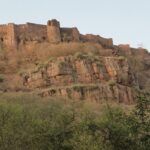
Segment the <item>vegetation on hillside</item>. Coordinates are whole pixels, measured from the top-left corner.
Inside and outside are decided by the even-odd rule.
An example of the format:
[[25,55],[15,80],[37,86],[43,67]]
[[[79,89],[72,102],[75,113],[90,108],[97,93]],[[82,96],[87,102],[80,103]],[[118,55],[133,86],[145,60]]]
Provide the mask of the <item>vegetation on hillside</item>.
[[107,104],[95,104],[90,102],[76,101],[71,101],[60,99],[54,99],[50,98],[46,99],[42,99],[37,96],[31,95],[27,95],[23,94],[18,96],[16,95],[12,96],[12,95],[7,96],[5,95],[0,96],[0,150],[69,150],[136,150],[148,150],[150,146],[150,112],[149,108],[150,104],[150,99],[143,96],[138,97],[137,103],[134,109],[127,111],[127,108],[125,108],[126,112],[122,107],[118,107]]
[[98,54],[103,50],[103,48],[100,44],[94,43],[80,43],[73,42],[69,43],[54,44],[44,43],[40,43],[29,45],[25,47],[21,47],[17,50],[6,50],[0,49],[0,71],[2,71],[6,73],[14,73],[18,72],[19,69],[30,69],[40,62],[42,62],[42,63],[52,58],[53,57],[57,57],[64,56],[73,55],[78,52],[85,54],[89,53]]

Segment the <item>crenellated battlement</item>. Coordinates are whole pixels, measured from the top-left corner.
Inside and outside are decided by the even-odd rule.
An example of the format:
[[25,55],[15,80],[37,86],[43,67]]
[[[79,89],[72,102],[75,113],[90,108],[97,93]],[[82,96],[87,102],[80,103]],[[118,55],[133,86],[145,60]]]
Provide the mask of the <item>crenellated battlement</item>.
[[11,23],[5,25],[0,25],[0,45],[8,47],[12,49],[14,49],[18,48],[19,45],[23,45],[27,43],[28,42],[47,42],[55,44],[57,43],[64,42],[73,42],[71,41],[80,42],[97,42],[105,46],[111,47],[112,45],[113,47],[113,43],[112,39],[106,39],[99,36],[91,35],[81,35],[76,27],[70,28],[66,28],[60,27],[60,23],[56,19],[52,19],[47,22],[47,25],[36,24],[32,23],[21,24],[19,25]]

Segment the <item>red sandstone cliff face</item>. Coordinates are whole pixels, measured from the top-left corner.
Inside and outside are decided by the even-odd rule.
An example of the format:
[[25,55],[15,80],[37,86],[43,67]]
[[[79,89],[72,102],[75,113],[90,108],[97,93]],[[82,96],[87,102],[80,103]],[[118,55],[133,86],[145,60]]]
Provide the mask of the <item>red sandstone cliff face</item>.
[[[88,99],[96,101],[111,100],[125,103],[130,104],[134,102],[135,98],[140,92],[144,91],[149,93],[150,89],[150,56],[148,52],[142,49],[137,49],[115,46],[112,48],[104,48],[100,46],[95,52],[86,52],[82,53],[77,51],[67,56],[55,57],[50,57],[49,61],[45,60],[46,61],[42,63],[36,63],[36,68],[34,63],[29,71],[25,70],[20,74],[13,72],[13,66],[8,64],[8,60],[4,55],[0,63],[0,71],[4,72],[6,64],[11,68],[5,72],[7,74],[3,83],[0,83],[0,91],[6,91],[4,92],[15,91],[28,91],[35,92],[42,97],[47,96],[58,96],[65,97],[77,100],[84,100]],[[22,60],[27,64],[31,65],[29,59]],[[36,57],[30,61],[35,63]],[[5,58],[7,63],[4,63]],[[21,61],[19,58],[19,62]]]
[[39,95],[43,97],[47,96],[51,96],[66,97],[76,100],[88,100],[100,102],[105,101],[111,101],[128,104],[133,104],[134,102],[134,98],[136,98],[137,93],[132,88],[125,86],[117,84],[113,86],[111,86],[108,84],[77,84],[77,85],[58,87],[53,87],[43,90],[39,91]]
[[135,76],[130,67],[127,58],[120,56],[121,57],[112,56],[106,57],[76,54],[75,56],[59,57],[51,60],[43,66],[39,67],[35,70],[24,74],[23,81],[25,86],[30,89],[46,89],[40,91],[38,95],[45,96],[64,96],[69,98],[78,99],[89,99],[98,101],[105,100],[116,100],[117,102],[132,103],[136,95],[135,89],[131,86],[139,86],[134,77]]
[[131,85],[134,80],[131,80],[133,76],[133,75],[128,64],[127,58],[123,57],[102,57],[85,55],[81,55],[81,57],[79,53],[79,56],[73,56],[59,57],[49,62],[44,66],[38,68],[32,72],[29,73],[25,75],[26,81],[25,79],[25,84],[29,87],[33,88],[42,87],[47,86],[45,85],[53,86],[55,85],[62,86],[79,83],[87,84],[94,83],[102,83],[107,82],[111,80],[113,80],[119,83],[121,83],[125,85]]

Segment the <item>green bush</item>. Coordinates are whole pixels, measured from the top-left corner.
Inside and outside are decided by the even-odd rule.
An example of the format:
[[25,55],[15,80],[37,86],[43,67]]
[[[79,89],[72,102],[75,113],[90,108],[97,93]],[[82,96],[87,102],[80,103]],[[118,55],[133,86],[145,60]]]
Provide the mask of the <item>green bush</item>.
[[0,74],[0,83],[4,81],[4,76]]
[[113,79],[112,79],[108,81],[109,86],[113,87],[114,86],[117,84],[117,81]]
[[85,102],[81,101],[75,102],[59,99],[61,100],[51,99],[43,99],[37,96],[33,95],[22,95],[18,95],[1,96],[0,99],[0,150],[45,150],[113,150],[148,150],[150,146],[150,140],[149,135],[150,131],[149,108],[149,100],[145,97],[139,97],[137,104],[135,108],[132,112],[125,113],[121,108],[111,107],[107,104],[103,109],[96,103],[96,107],[92,107],[92,102],[88,108]]

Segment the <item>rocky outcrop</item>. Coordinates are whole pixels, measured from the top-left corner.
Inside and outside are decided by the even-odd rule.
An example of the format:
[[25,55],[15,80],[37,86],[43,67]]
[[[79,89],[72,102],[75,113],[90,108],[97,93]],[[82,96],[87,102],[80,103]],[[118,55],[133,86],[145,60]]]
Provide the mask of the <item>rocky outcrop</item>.
[[76,54],[75,56],[60,57],[50,60],[47,64],[39,66],[36,70],[28,72],[29,73],[24,74],[23,81],[24,85],[28,88],[33,89],[47,89],[40,93],[41,96],[65,96],[70,98],[81,99],[103,100],[104,99],[108,100],[110,99],[115,100],[119,102],[132,103],[135,96],[132,88],[129,87],[132,85],[138,85],[134,79],[134,74],[130,68],[128,62],[126,58],[122,56],[120,57],[116,57],[112,56],[106,57],[93,56],[80,54]]
[[113,80],[124,85],[130,85],[135,80],[131,80],[133,75],[128,64],[128,62],[126,58],[122,57],[103,57],[84,55],[80,55],[82,56],[74,56],[60,57],[47,63],[45,66],[40,67],[35,70],[25,74],[24,79],[24,84],[29,87],[32,88],[36,88],[50,86],[63,86],[67,85],[80,83],[84,84],[95,83],[104,83]]
[[52,87],[48,89],[43,90],[39,92],[39,95],[43,97],[48,96],[52,96],[65,97],[76,100],[88,100],[100,102],[105,101],[109,101],[122,102],[128,104],[132,104],[136,95],[135,91],[131,88],[126,86],[118,85],[110,86],[112,85],[106,84],[77,84],[75,85],[63,87]]

